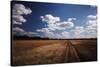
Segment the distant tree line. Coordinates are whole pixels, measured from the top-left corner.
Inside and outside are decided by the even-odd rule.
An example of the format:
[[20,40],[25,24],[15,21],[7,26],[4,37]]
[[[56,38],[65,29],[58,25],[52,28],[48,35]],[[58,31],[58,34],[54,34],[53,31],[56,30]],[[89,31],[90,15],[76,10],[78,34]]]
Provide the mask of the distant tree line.
[[13,36],[11,37],[15,40],[88,40],[88,39],[92,40],[96,40],[98,38],[76,38],[68,39],[64,39],[52,38],[44,37],[46,38],[38,37],[39,36],[34,37],[24,36],[26,35],[22,36]]
[[45,40],[49,40],[49,38],[42,38],[37,36],[35,37],[24,36],[26,35],[22,36],[13,36],[11,37],[15,40],[32,40],[30,39],[35,40],[41,40],[41,39]]

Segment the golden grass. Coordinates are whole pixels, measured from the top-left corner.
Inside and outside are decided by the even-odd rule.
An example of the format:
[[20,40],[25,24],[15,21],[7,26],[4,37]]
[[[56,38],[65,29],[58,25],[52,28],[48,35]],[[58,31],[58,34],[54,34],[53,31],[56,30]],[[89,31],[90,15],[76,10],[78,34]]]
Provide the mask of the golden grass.
[[47,40],[43,41],[37,41],[33,40],[31,41],[15,41],[13,45],[14,45],[13,48],[14,46],[13,53],[13,63],[16,65],[31,64],[39,64],[52,63],[56,63],[63,62],[63,58],[66,44],[65,46],[64,43],[64,41],[60,42],[58,40],[52,41],[54,40],[45,41]]
[[[78,62],[79,60],[82,61],[89,61],[96,60],[97,56],[96,55],[96,48],[97,50],[96,45],[97,44],[96,40],[19,40],[14,40],[12,46],[12,65],[20,65],[35,64],[46,64],[59,63],[63,63],[66,61],[64,60],[69,60],[65,62],[71,62],[76,61],[77,63],[77,59],[74,58],[78,58]],[[65,56],[67,53],[67,56],[68,54],[67,59],[64,58],[66,58]],[[69,41],[72,43],[70,45]]]

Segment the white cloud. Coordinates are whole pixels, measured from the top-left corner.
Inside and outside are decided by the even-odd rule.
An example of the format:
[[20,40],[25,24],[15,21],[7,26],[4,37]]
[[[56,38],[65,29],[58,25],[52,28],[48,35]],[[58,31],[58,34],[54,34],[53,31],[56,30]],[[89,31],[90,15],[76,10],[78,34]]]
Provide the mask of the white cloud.
[[82,26],[76,26],[75,29],[76,33],[80,33],[84,32],[84,27]]
[[45,33],[51,31],[47,28],[44,28],[40,29],[35,30],[39,32],[44,32]]
[[68,18],[68,21],[71,22],[72,21],[77,19],[75,18]]
[[25,20],[24,17],[19,15],[14,15],[12,16],[14,21],[15,19],[16,21],[21,23],[22,22],[26,22],[26,18]]
[[73,21],[71,20],[76,20],[76,18],[68,18],[68,20],[66,21],[62,21],[64,22],[60,21],[60,17],[56,17],[50,14],[45,14],[47,15],[41,16],[39,17],[41,18],[43,22],[47,23],[47,28],[53,31],[58,30],[64,30],[68,28],[72,28],[74,25]]
[[26,15],[31,13],[32,12],[30,8],[26,8],[23,4],[15,4],[13,7],[13,15],[19,15],[26,14]]
[[97,21],[95,20],[90,20],[87,22],[87,26],[86,27],[91,29],[94,28],[92,29],[97,29]]
[[85,31],[89,37],[97,37],[97,16],[95,15],[88,15],[87,17],[88,19],[86,25]]
[[[47,27],[46,28],[38,29],[37,30],[38,32],[42,32],[44,35],[44,37],[55,38],[59,38],[57,39],[63,38],[61,39],[72,38],[92,38],[93,36],[93,38],[97,36],[97,16],[93,15],[89,15],[86,17],[87,19],[86,25],[85,23],[83,26],[78,26],[74,25],[74,20],[76,20],[76,18],[68,18],[67,21],[59,21],[61,20],[59,16],[59,20],[58,20],[52,15],[49,14],[48,16],[48,14],[44,16],[41,16],[42,21],[48,24],[46,25]],[[61,31],[59,32],[55,31],[57,30]],[[53,19],[55,18],[56,20]],[[69,31],[67,30],[70,29]]]
[[97,16],[95,15],[89,15],[85,18],[87,18],[87,20],[86,24],[83,24],[86,26],[74,26],[76,27],[69,32],[72,34],[72,37],[77,38],[93,38],[97,37]]
[[95,15],[89,15],[86,17],[90,20],[96,20],[97,18],[97,16]]
[[17,35],[15,34],[20,35],[24,35],[25,33],[26,32],[22,29],[18,27],[14,27],[13,29],[12,27],[13,35]]
[[47,24],[48,28],[49,29],[53,31],[56,31],[54,30],[58,29],[57,24],[52,24],[54,23],[50,24]]
[[[30,8],[26,8],[23,4],[14,4],[12,10],[12,23],[15,25],[21,25],[27,21],[23,16],[23,15],[27,15],[33,12],[32,11]],[[21,36],[24,35],[29,36],[33,36],[37,34],[33,32],[27,32],[22,29],[22,28],[17,27],[13,27],[12,31],[13,33],[13,35],[17,35]]]
[[24,32],[24,30],[18,27],[16,27],[12,29],[13,31]]
[[39,17],[41,18],[43,22],[47,23],[48,29],[52,30],[56,30],[57,28],[56,22],[57,24],[60,20],[60,17],[56,17],[50,14],[45,14],[47,15],[41,16]]
[[32,13],[31,9],[30,8],[26,8],[23,4],[15,4],[12,9],[12,23],[18,25],[22,25],[24,21],[25,23],[27,20],[21,15],[26,15]]
[[25,35],[29,37],[33,37],[39,35],[37,33],[33,32],[25,32]]
[[18,22],[14,20],[12,20],[13,24],[18,25],[22,25],[22,23],[20,22]]
[[74,27],[74,26],[73,22],[64,21],[64,22],[57,23],[58,27],[58,29],[65,29],[63,30],[70,28]]
[[58,30],[62,30],[69,29],[73,27],[74,27],[74,26],[73,22],[69,22],[66,21],[62,22],[57,23],[59,22],[52,24],[54,23],[50,24],[47,24],[48,28],[53,31]]
[[47,32],[43,35],[45,35],[45,37],[54,38],[56,38],[55,34],[52,32]]
[[84,37],[83,34],[85,31],[84,27],[82,26],[75,26],[75,28],[70,31],[72,37],[75,38],[80,38]]
[[52,31],[48,28],[41,28],[43,29],[38,29],[35,31],[43,33],[44,35],[40,37],[45,37],[54,38],[55,36],[54,32]]
[[88,18],[86,25],[93,28],[97,28],[97,16],[93,15],[89,15]]
[[86,24],[83,24],[86,26],[75,26],[74,29],[73,28],[70,32],[73,38],[93,38],[97,37],[97,16],[95,15],[89,15],[85,18],[87,18],[87,20]]
[[33,32],[28,32],[24,30],[23,29],[18,27],[14,27],[13,29],[12,27],[13,35],[21,36],[25,35],[31,37],[38,35],[37,33]]
[[76,38],[93,38],[97,37],[97,16],[95,15],[89,15],[87,16],[87,20],[86,24],[83,24],[86,26],[75,26],[75,28],[70,31],[73,37]]
[[[41,16],[40,17],[42,20],[42,22],[45,22],[47,27],[45,28],[38,29],[35,31],[40,32],[44,34],[44,37],[55,38],[66,38],[70,37],[70,36],[69,32],[63,30],[71,29],[70,28],[74,27],[73,19],[74,20],[76,20],[76,18],[69,18],[65,21],[61,21],[60,17],[54,16],[50,14],[45,14],[47,15]],[[57,30],[62,31],[61,33],[54,32]]]
[[47,22],[49,24],[55,23],[60,21],[60,18],[58,17],[54,17],[54,16],[50,14],[46,14],[45,16],[40,16],[40,18],[41,18],[43,22]]
[[61,39],[62,37],[62,39],[69,38],[70,38],[70,32],[64,31],[63,31],[59,33],[58,33],[54,31],[52,31],[48,28],[44,28],[40,29],[37,29],[37,32],[40,32],[44,34],[44,35],[40,37],[44,37],[55,38]]
[[70,32],[64,31],[61,33],[61,35],[63,39],[66,38],[70,38],[71,37]]

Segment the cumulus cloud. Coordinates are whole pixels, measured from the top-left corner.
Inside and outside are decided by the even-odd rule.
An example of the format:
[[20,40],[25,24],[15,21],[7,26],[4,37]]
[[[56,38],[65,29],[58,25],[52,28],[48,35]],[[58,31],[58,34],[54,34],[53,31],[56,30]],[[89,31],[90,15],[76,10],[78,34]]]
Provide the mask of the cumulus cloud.
[[85,18],[87,18],[87,20],[86,24],[83,24],[86,26],[75,26],[74,29],[73,29],[70,31],[72,34],[74,38],[93,38],[97,37],[97,16],[95,15],[89,15]]
[[[23,16],[23,15],[27,15],[32,13],[32,10],[30,8],[26,8],[23,4],[14,4],[12,10],[12,21],[13,25],[21,25],[27,21]],[[33,36],[37,34],[33,32],[27,32],[23,29],[17,26],[15,28],[14,26],[12,30],[13,34],[14,35],[23,36],[24,35],[29,36]]]
[[88,15],[87,18],[88,18],[87,23],[86,23],[88,27],[97,28],[97,16],[93,15]]
[[18,27],[16,27],[12,29],[13,31],[24,32],[24,30]]
[[14,27],[13,29],[12,27],[13,35],[24,35],[25,33],[26,32],[22,29],[18,27]]
[[51,31],[51,30],[47,28],[43,28],[41,29],[37,29],[37,31],[43,33],[44,35],[40,37],[47,37],[52,38],[63,39],[71,37],[70,36],[69,37],[70,33],[66,31],[64,31],[60,33],[54,32],[56,31]]
[[26,15],[31,13],[32,12],[30,8],[26,8],[23,4],[15,4],[13,7],[13,15],[21,15],[26,14]]
[[43,33],[44,35],[40,37],[45,37],[54,38],[55,36],[54,32],[50,31],[50,29],[48,28],[41,28],[43,29],[38,29],[35,31]]
[[29,37],[39,36],[38,35],[38,34],[34,32],[25,32],[25,35]]
[[79,34],[84,32],[84,27],[82,26],[76,26],[75,29],[75,33]]
[[20,22],[18,22],[14,20],[12,20],[13,24],[16,25],[22,25],[22,23]]
[[17,24],[21,25],[22,23],[26,22],[26,18],[25,20],[24,17],[19,15],[14,15],[12,16],[13,18],[13,24]]
[[13,29],[12,27],[13,35],[22,36],[26,35],[27,36],[32,37],[38,35],[37,33],[33,32],[28,32],[23,29],[19,27],[14,27]]
[[70,30],[71,36],[74,38],[83,38],[84,37],[83,33],[85,32],[85,28],[82,26],[75,26],[74,29]]
[[24,24],[27,20],[21,15],[27,15],[33,12],[32,11],[30,8],[26,8],[23,4],[15,4],[12,9],[12,23],[18,25],[22,25],[23,22]]
[[[35,31],[40,32],[44,34],[44,37],[55,38],[65,38],[69,37],[69,32],[63,30],[65,30],[70,29],[74,27],[73,19],[74,20],[76,20],[76,18],[68,18],[67,20],[63,21],[61,21],[60,17],[54,16],[50,14],[45,14],[47,15],[41,16],[40,17],[42,21],[42,22],[46,23],[46,28],[37,29],[37,30]],[[61,33],[54,32],[57,30],[62,31]]]
[[85,26],[75,26],[74,29],[73,29],[70,31],[73,37],[76,38],[96,38],[97,36],[97,16],[95,15],[89,15],[85,18],[87,18],[87,22],[83,25]]
[[44,32],[45,33],[51,31],[47,28],[44,28],[40,29],[35,30],[39,32]]
[[[76,18],[68,18],[67,20],[63,21],[61,21],[60,17],[54,17],[53,15],[49,14],[48,14],[44,16],[39,17],[43,20],[41,21],[46,23],[46,28],[37,29],[37,30],[35,31],[40,32],[45,35],[42,37],[56,38],[60,39],[73,38],[95,38],[97,35],[97,16],[95,15],[89,15],[85,18],[87,18],[87,22],[83,25],[79,26],[74,25],[74,20],[76,20]],[[57,30],[59,31],[61,32],[57,32]]]
[[77,19],[75,18],[68,18],[68,21],[71,22],[72,21]]
[[97,16],[95,15],[88,15],[87,17],[88,19],[86,25],[85,31],[89,38],[90,37],[97,37]]
[[68,38],[70,38],[71,37],[70,32],[66,31],[63,31],[60,36],[62,36],[63,39]]
[[56,17],[50,14],[46,14],[45,16],[40,16],[40,18],[41,18],[43,22],[47,22],[49,24],[55,23],[60,21],[60,17]]
[[86,17],[90,20],[96,20],[97,18],[97,16],[95,15],[89,15]]
[[68,18],[68,20],[66,21],[61,21],[60,17],[54,16],[50,14],[45,14],[47,15],[41,16],[39,17],[41,18],[43,22],[47,23],[47,28],[53,31],[58,30],[64,30],[68,28],[72,28],[74,25],[74,24],[72,20],[75,20],[77,18]]
[[88,28],[86,29],[97,29],[97,21],[95,20],[89,20],[87,23],[86,27]]
[[63,30],[70,28],[74,27],[74,26],[73,22],[64,21],[64,22],[57,23],[58,27],[58,29],[65,29]]

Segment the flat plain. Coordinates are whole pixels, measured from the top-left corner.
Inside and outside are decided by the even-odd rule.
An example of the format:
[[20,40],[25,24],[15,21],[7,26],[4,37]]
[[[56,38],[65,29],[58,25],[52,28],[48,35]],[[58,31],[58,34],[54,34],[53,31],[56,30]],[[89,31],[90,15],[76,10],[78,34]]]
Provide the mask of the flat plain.
[[14,66],[19,65],[31,65],[44,64],[48,64],[63,63],[81,62],[96,61],[97,59],[97,39],[88,39],[84,40],[86,39],[82,40],[80,39],[76,40],[78,39],[74,40],[74,39],[72,40],[13,40],[12,43],[12,56],[11,60],[12,60],[11,64]]

